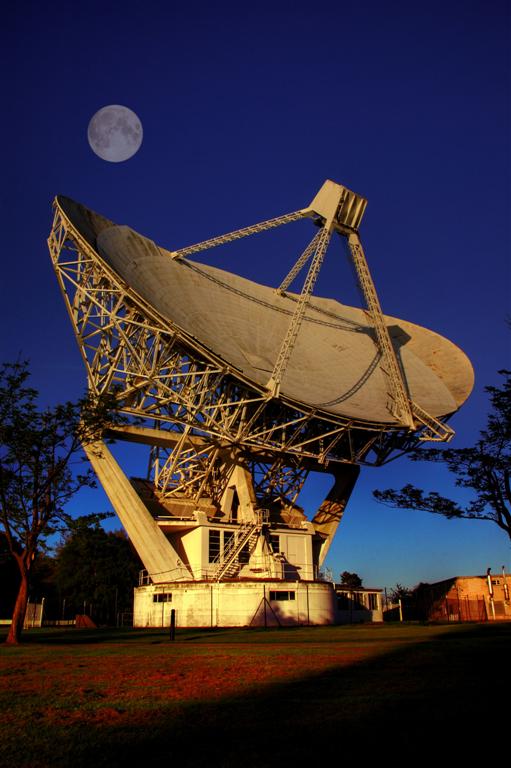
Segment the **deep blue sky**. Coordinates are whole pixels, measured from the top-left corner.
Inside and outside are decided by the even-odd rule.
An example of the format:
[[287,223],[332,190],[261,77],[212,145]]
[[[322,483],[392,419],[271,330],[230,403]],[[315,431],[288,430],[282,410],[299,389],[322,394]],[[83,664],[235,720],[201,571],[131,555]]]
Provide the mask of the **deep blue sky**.
[[[436,330],[458,344],[471,357],[477,377],[473,395],[452,423],[457,431],[454,446],[469,445],[484,425],[487,401],[483,386],[498,382],[497,369],[511,365],[507,324],[510,308],[509,3],[501,0],[420,3],[396,1],[318,2],[148,2],[59,3],[18,2],[3,13],[1,39],[4,115],[0,129],[4,154],[2,177],[3,270],[0,284],[4,330],[0,343],[0,360],[29,357],[34,381],[46,402],[78,397],[86,378],[46,250],[53,196],[67,194],[120,223],[126,223],[170,249],[306,206],[326,177],[343,183],[369,199],[361,234],[384,311]],[[511,566],[507,536],[489,523],[452,521],[422,513],[390,510],[372,501],[371,489],[414,483],[460,496],[447,476],[402,459],[380,470],[364,470],[327,561],[333,571],[356,570],[368,585],[409,584]],[[220,248],[203,255],[205,261],[275,286],[299,254],[302,238],[286,227],[273,242],[269,236],[242,249]],[[103,162],[89,148],[85,132],[92,114],[109,103],[125,104],[138,114],[144,126],[144,146],[130,161],[118,164]],[[354,296],[349,274],[332,248],[317,292],[351,303]],[[73,504],[76,511],[100,511],[109,506],[101,491],[87,493]],[[322,499],[318,482],[301,499],[310,509]],[[140,465],[129,455],[133,471],[140,474]]]

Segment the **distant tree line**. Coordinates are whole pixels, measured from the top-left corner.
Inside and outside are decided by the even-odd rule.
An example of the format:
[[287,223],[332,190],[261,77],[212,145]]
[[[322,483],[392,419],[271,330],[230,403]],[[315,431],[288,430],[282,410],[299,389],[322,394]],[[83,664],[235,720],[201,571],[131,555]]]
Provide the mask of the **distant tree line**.
[[[34,593],[36,578],[33,572],[36,567],[42,569],[44,558],[56,536],[72,529],[73,519],[66,511],[67,504],[83,487],[95,487],[95,477],[91,467],[84,463],[83,446],[94,444],[102,435],[106,427],[122,422],[124,418],[118,413],[114,394],[97,395],[89,393],[75,402],[70,401],[40,409],[38,391],[29,385],[30,374],[27,361],[0,364],[0,510],[1,564],[8,553],[18,570],[17,591],[6,641],[9,645],[20,642],[28,601]],[[51,557],[48,566],[51,570]]]
[[[116,625],[118,614],[132,611],[133,589],[138,584],[138,574],[142,565],[132,546],[123,531],[106,532],[100,522],[110,515],[101,514],[82,517],[70,523],[69,530],[53,554],[39,552],[36,556],[32,568],[29,597],[29,602],[40,602],[44,598],[45,602],[44,615],[48,620],[73,619],[78,614],[86,613],[99,625]],[[3,587],[0,593],[0,618],[11,617],[18,590],[20,577],[16,564],[9,555],[5,536],[0,536],[0,577]]]
[[362,580],[360,576],[356,573],[345,571],[341,573],[341,585],[351,589],[355,589],[362,586]]

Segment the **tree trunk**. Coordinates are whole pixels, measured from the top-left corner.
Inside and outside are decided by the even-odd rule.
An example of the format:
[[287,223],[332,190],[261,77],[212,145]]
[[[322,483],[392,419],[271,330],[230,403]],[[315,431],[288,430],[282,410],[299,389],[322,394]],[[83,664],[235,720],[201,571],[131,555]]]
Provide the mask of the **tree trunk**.
[[24,623],[28,601],[29,587],[28,577],[29,573],[25,567],[21,567],[19,561],[20,569],[21,581],[14,609],[10,629],[6,641],[7,644],[18,644],[20,641]]

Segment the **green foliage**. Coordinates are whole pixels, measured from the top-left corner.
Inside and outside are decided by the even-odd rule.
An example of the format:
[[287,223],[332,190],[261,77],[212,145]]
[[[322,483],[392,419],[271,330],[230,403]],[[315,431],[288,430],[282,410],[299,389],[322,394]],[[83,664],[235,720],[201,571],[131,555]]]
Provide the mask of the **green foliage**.
[[91,442],[98,437],[107,422],[112,422],[112,400],[104,398],[96,400],[89,396],[40,411],[37,406],[38,391],[25,385],[29,375],[27,363],[3,364],[0,369],[0,502],[1,506],[0,523],[12,548],[20,553],[24,548],[34,552],[36,547],[41,548],[50,536],[66,528],[71,518],[64,510],[67,503],[83,486],[94,486],[95,480],[91,468],[86,468],[79,472],[74,469],[83,445]]
[[357,588],[362,586],[362,580],[357,573],[351,573],[345,570],[341,575],[341,585],[351,588]]
[[397,603],[399,600],[404,601],[408,601],[413,598],[414,590],[411,589],[404,586],[397,582],[395,586],[390,592],[390,597],[393,603]]
[[418,450],[409,456],[414,461],[425,461],[444,465],[456,478],[455,483],[456,487],[472,489],[475,497],[465,506],[445,497],[434,491],[428,493],[409,484],[404,486],[400,491],[391,489],[372,492],[378,501],[392,507],[426,511],[444,516],[449,519],[460,518],[486,520],[494,523],[511,536],[511,371],[504,370],[499,373],[505,378],[502,387],[486,387],[490,399],[491,409],[485,430],[481,431],[479,439],[472,448],[434,448]]
[[37,552],[47,547],[49,537],[66,529],[71,520],[65,509],[67,504],[81,488],[96,484],[91,468],[83,468],[82,446],[98,439],[107,424],[117,420],[114,398],[110,395],[97,398],[86,396],[74,402],[67,402],[42,410],[37,407],[38,392],[27,384],[29,376],[28,363],[5,363],[0,366],[0,533],[4,534],[8,549],[18,566],[21,578],[20,589],[15,607],[9,642],[18,642],[28,597],[30,571]]
[[56,560],[56,581],[61,598],[65,603],[66,616],[72,617],[78,613],[83,613],[83,605],[97,623],[115,624],[117,611],[130,611],[132,607],[133,588],[137,583],[141,563],[131,546],[125,534],[121,531],[107,533],[100,525],[100,520],[110,515],[96,515],[78,519],[72,522],[63,544],[58,549]]

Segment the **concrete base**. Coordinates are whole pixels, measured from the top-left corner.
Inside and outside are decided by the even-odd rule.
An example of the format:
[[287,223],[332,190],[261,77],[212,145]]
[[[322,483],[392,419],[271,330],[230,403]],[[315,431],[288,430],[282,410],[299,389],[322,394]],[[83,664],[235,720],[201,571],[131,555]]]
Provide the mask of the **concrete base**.
[[134,591],[134,627],[169,627],[171,608],[176,610],[176,626],[181,627],[198,627],[327,625],[336,623],[335,594],[331,583],[321,582],[258,581],[239,581],[235,582],[176,582],[138,587]]

